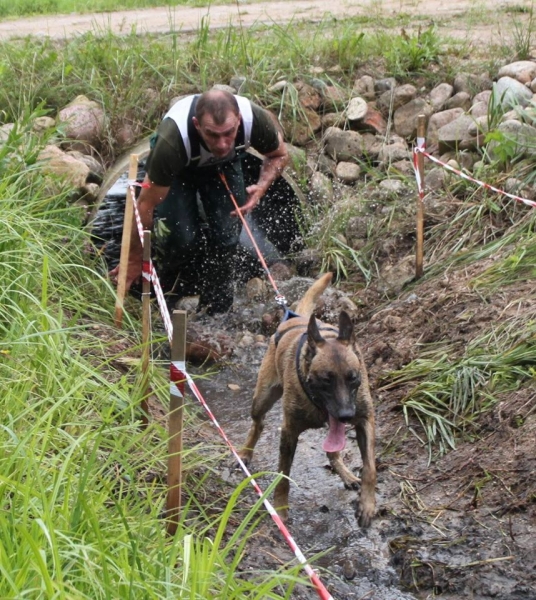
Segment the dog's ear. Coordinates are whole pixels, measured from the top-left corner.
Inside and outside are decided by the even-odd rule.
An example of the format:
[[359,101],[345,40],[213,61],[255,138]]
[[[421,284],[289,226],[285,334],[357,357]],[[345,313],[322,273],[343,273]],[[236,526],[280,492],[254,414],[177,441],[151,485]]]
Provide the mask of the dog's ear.
[[347,312],[341,311],[339,318],[339,334],[337,339],[342,343],[347,345],[353,341],[353,324],[351,319]]
[[308,341],[309,347],[313,350],[320,344],[324,343],[324,339],[321,335],[318,328],[314,314],[310,317],[307,331],[308,337]]

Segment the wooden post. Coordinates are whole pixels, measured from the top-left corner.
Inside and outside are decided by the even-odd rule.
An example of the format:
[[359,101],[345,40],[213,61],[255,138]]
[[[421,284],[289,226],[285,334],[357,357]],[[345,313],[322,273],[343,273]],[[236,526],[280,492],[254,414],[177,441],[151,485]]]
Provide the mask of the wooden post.
[[[115,308],[115,326],[119,328],[122,324],[124,301],[126,290],[126,281],[132,232],[133,218],[134,213],[131,190],[130,184],[127,189],[124,219],[123,226],[121,247],[119,267],[117,289],[117,296]],[[132,154],[130,157],[130,164],[128,174],[129,181],[133,181],[137,179],[138,159],[138,155]]]
[[168,488],[166,512],[167,522],[167,531],[169,535],[174,535],[178,525],[181,507],[182,477],[182,445],[183,423],[184,386],[185,376],[183,372],[185,368],[186,346],[186,311],[175,310],[172,317],[173,329],[173,336],[171,349],[170,382],[170,405],[168,431]]
[[151,347],[150,343],[151,335],[151,315],[150,296],[151,290],[150,271],[151,249],[151,232],[145,229],[143,240],[143,257],[142,280],[142,385],[143,398],[141,403],[142,417],[142,422],[145,427],[149,424],[149,408],[148,404],[149,386],[149,366]]
[[[423,254],[424,232],[424,205],[423,201],[424,197],[424,156],[420,151],[417,155],[417,166],[420,182],[420,188],[418,192],[416,217],[417,221],[416,226],[416,270],[415,277],[417,279],[423,276]],[[417,129],[417,141],[425,140],[426,132],[426,122],[425,115],[422,114],[418,116]]]

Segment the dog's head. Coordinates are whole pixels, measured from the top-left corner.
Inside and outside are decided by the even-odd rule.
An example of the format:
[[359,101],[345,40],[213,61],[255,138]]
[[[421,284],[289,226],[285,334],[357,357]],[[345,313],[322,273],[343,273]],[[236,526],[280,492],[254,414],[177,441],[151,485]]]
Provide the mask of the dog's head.
[[305,362],[307,366],[306,384],[316,406],[326,411],[331,418],[342,423],[352,422],[356,415],[356,398],[361,379],[362,364],[360,358],[354,350],[354,338],[353,325],[348,313],[341,311],[339,318],[338,336],[324,338],[319,330],[315,317],[311,316],[308,324]]

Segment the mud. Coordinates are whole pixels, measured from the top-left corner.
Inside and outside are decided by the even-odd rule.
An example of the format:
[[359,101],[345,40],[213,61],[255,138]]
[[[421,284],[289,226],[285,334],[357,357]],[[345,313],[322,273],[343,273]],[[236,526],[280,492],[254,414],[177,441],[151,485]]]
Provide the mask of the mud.
[[[466,339],[479,325],[478,320],[458,326],[453,324],[459,312],[477,307],[479,300],[461,280],[442,293],[437,291],[437,284],[427,284],[379,310],[369,306],[378,316],[358,323],[359,339],[364,351],[375,390],[377,425],[378,483],[377,492],[378,514],[369,531],[358,528],[354,515],[356,492],[345,489],[321,450],[325,430],[309,431],[301,436],[292,471],[290,531],[301,549],[313,561],[329,591],[339,600],[370,598],[381,600],[416,598],[530,600],[536,599],[536,454],[536,393],[531,388],[508,396],[483,420],[478,438],[459,443],[457,448],[430,464],[427,450],[406,423],[398,405],[404,389],[382,389],[383,377],[407,359],[417,338],[439,336],[438,322],[448,326],[452,343]],[[226,329],[239,342],[233,359],[199,384],[208,403],[233,444],[239,449],[249,426],[249,409],[257,371],[267,342],[239,346],[248,328],[250,304],[238,293],[233,317],[214,317],[214,329]],[[244,569],[275,568],[292,561],[294,555],[268,516],[250,544],[243,565]],[[266,428],[254,454],[252,472],[273,472],[277,464],[281,410],[278,404],[268,416]],[[235,485],[243,478],[227,450],[218,474],[224,487]],[[343,458],[358,474],[361,460],[352,431]],[[301,588],[292,597],[300,600],[318,597],[314,590]],[[489,316],[500,312],[513,301],[506,293]],[[218,436],[216,430],[207,422],[202,436],[214,441]],[[257,477],[264,490],[274,476],[268,474]],[[378,353],[378,340],[385,340],[390,350]],[[525,308],[530,315],[536,310],[535,301],[527,301]],[[511,291],[513,296],[527,298],[528,289]],[[378,321],[391,324],[389,334],[378,327]],[[397,330],[392,330],[393,317],[402,316]],[[436,315],[423,321],[422,310]],[[369,289],[370,301],[378,301]],[[251,490],[251,502],[257,497]]]

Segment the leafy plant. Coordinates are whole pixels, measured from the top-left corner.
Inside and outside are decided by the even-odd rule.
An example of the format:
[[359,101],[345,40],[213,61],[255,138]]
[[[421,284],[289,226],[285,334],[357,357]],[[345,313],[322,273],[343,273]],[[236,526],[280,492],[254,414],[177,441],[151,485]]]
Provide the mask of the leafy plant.
[[405,76],[410,73],[418,73],[422,72],[432,63],[437,61],[440,55],[440,42],[434,25],[423,31],[419,26],[417,34],[409,34],[403,29],[401,34],[394,37],[386,35],[384,40],[387,49],[383,54],[386,61],[386,65],[388,72],[394,76]]

